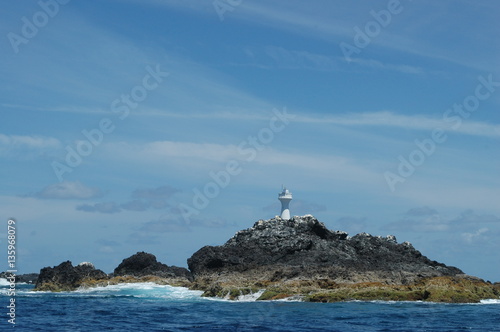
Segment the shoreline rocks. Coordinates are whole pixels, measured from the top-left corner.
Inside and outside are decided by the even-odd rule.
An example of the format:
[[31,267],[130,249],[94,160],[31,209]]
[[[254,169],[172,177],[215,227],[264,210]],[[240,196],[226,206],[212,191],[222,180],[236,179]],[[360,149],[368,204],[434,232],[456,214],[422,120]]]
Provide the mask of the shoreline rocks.
[[500,283],[492,284],[475,277],[465,275],[460,269],[431,260],[423,255],[408,242],[398,243],[394,236],[379,237],[363,233],[350,237],[344,232],[330,230],[311,215],[284,220],[278,217],[267,220],[259,220],[252,227],[238,232],[222,246],[205,246],[193,254],[188,260],[188,269],[166,265],[157,261],[154,255],[142,251],[124,259],[109,276],[89,263],[83,263],[73,267],[69,261],[52,268],[48,267],[41,270],[35,289],[52,291],[73,290],[79,287],[105,286],[110,284],[138,282],[151,282],[189,287],[194,290],[204,290],[204,296],[219,297],[234,300],[243,295],[258,294],[258,300],[275,300],[289,297],[314,302],[328,302],[358,300],[430,301],[435,302],[478,302],[483,299],[500,298]]
[[153,254],[143,252],[139,252],[123,260],[118,266],[111,275],[115,277],[122,276],[130,276],[140,278],[150,276],[167,279],[176,284],[183,283],[188,284],[193,281],[193,277],[190,271],[185,268],[174,266],[168,266],[165,264],[158,262],[156,258]]
[[68,291],[75,290],[88,280],[108,279],[108,275],[104,272],[95,268],[93,264],[86,262],[81,263],[76,266],[72,265],[71,261],[66,261],[54,267],[46,267],[41,269],[40,273],[35,286],[35,290],[44,291]]
[[80,287],[86,287],[103,286],[120,283],[155,282],[159,284],[169,284],[179,286],[186,286],[190,285],[193,279],[191,274],[187,269],[173,266],[168,266],[157,261],[156,257],[151,254],[143,252],[138,252],[122,261],[118,267],[109,275],[101,270],[96,269],[92,263],[87,262],[83,262],[74,267],[70,261],[64,262],[57,266],[43,268],[40,272],[34,290],[39,291],[70,291],[75,290]]
[[191,288],[205,291],[204,295],[235,299],[239,296],[264,290],[258,300],[270,300],[290,297],[299,298],[305,301],[324,302],[355,300],[391,300],[461,302],[475,302],[487,298],[499,298],[500,292],[490,283],[466,275],[459,269],[428,259],[407,242],[399,244],[394,236],[381,237],[362,233],[350,238],[346,232],[328,230],[325,225],[310,215],[284,220],[279,217],[267,220],[259,220],[250,228],[238,232],[222,246],[205,246],[195,253],[187,261],[195,280]]
[[[23,274],[15,275],[15,283],[35,284],[37,279],[39,275],[38,273],[30,273],[26,274]],[[0,278],[6,278],[4,279],[11,278],[12,274],[8,272],[1,272],[0,274]]]

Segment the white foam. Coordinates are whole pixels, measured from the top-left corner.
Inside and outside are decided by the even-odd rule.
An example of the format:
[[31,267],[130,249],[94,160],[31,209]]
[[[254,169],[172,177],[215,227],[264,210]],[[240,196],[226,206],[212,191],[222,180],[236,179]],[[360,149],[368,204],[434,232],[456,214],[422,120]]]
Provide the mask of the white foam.
[[227,295],[226,293],[224,297],[203,297],[203,299],[214,301],[236,302],[254,302],[264,293],[265,289],[264,289],[257,291],[257,292],[244,295],[240,295],[231,301],[230,297],[230,293],[228,290]]
[[245,295],[239,295],[236,300],[242,302],[254,302],[263,294],[265,290],[263,289],[253,293],[252,293]]
[[486,300],[481,300],[480,303],[483,304],[500,304],[500,299],[484,299]]
[[150,282],[144,283],[126,283],[88,288],[80,288],[71,293],[76,293],[94,296],[121,296],[144,297],[166,298],[171,299],[192,299],[199,298],[203,292],[201,291],[194,291],[184,287],[176,287],[168,285],[160,285]]
[[[10,284],[10,282],[5,278],[0,278],[0,287],[3,286],[9,286]],[[24,282],[16,282],[16,285],[28,285],[28,283]]]
[[295,295],[288,297],[280,299],[274,300],[271,301],[278,302],[304,302],[303,296],[298,295]]
[[[207,297],[203,299],[215,301],[239,302],[256,302],[261,295],[265,292],[265,289],[262,289],[256,292],[244,295],[238,295],[235,299],[231,300],[229,291],[223,298],[217,297]],[[265,302],[303,302],[303,296],[290,296],[290,297],[274,300],[265,300]]]

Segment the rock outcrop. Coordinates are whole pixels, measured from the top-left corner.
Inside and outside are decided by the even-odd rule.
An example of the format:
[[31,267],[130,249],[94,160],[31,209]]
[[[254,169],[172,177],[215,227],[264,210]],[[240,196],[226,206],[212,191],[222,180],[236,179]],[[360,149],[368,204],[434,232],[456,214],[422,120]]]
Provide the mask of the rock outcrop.
[[101,270],[95,268],[93,264],[86,262],[81,263],[74,267],[70,261],[66,261],[55,267],[48,267],[42,268],[38,277],[35,288],[36,290],[47,291],[70,291],[76,289],[89,280],[99,280],[108,279],[107,274]]
[[221,275],[242,278],[280,281],[292,279],[327,279],[337,282],[379,282],[387,284],[408,284],[424,278],[443,276],[452,276],[463,274],[461,270],[431,260],[424,256],[408,242],[398,244],[394,236],[378,237],[363,233],[350,238],[346,232],[328,230],[324,225],[311,215],[284,220],[278,217],[268,220],[259,220],[251,228],[238,232],[222,246],[206,246],[195,253],[188,261],[188,266],[195,277],[213,278],[220,279]]
[[163,278],[182,279],[188,281],[192,281],[192,275],[187,269],[174,266],[168,266],[157,261],[156,257],[152,254],[143,252],[139,252],[123,260],[114,271],[113,276],[132,276],[136,277],[155,276]]
[[327,302],[331,301],[384,299],[389,300],[440,300],[447,302],[476,302],[483,298],[498,298],[499,293],[492,285],[477,278],[467,276],[459,269],[431,260],[424,256],[408,242],[398,243],[394,236],[380,237],[362,233],[350,238],[346,232],[328,230],[325,225],[310,215],[284,220],[279,217],[268,220],[259,220],[250,228],[238,232],[222,246],[205,246],[188,258],[188,265],[195,279],[192,288],[204,290],[206,296],[217,296],[230,298],[264,289],[261,300],[297,296],[305,300]]
[[250,228],[238,232],[222,246],[205,246],[192,255],[188,260],[189,269],[166,265],[157,261],[153,254],[139,252],[123,260],[110,276],[87,262],[74,266],[68,260],[55,267],[42,268],[34,290],[69,291],[81,287],[103,286],[121,283],[152,282],[177,286],[186,286],[192,289],[205,290],[204,295],[236,299],[242,295],[259,292],[259,300],[268,300],[292,297],[306,301],[325,302],[356,300],[395,300],[449,302],[477,302],[483,299],[500,298],[500,284],[493,284],[464,274],[460,269],[431,260],[424,256],[408,242],[398,243],[394,236],[380,237],[363,233],[350,237],[344,232],[330,230],[311,215],[284,220],[279,217],[268,220],[259,220]]
[[121,283],[154,282],[160,284],[167,284],[179,286],[186,286],[190,285],[193,279],[191,274],[187,269],[173,266],[168,266],[157,261],[156,257],[150,253],[138,252],[122,261],[112,274],[108,275],[102,271],[95,268],[93,264],[88,262],[84,262],[74,267],[70,261],[66,261],[55,267],[46,267],[41,270],[35,286],[35,290],[42,291],[71,291],[81,287],[103,286]]

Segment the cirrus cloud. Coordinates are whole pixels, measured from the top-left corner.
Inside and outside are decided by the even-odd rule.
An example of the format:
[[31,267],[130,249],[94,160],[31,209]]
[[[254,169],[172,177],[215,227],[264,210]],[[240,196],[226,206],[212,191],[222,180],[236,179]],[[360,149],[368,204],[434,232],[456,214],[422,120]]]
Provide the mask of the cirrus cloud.
[[47,186],[40,191],[32,195],[34,197],[44,199],[88,199],[102,196],[102,191],[98,188],[92,188],[85,185],[78,181],[73,182],[69,181],[65,181],[58,183]]

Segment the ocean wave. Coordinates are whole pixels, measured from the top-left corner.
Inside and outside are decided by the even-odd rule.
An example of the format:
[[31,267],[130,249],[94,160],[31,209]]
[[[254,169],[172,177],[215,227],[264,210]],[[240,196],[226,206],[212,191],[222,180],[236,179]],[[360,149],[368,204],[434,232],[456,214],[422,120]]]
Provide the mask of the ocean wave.
[[197,299],[201,297],[202,291],[194,291],[184,287],[178,287],[167,285],[160,285],[150,282],[145,283],[125,283],[113,285],[93,287],[91,288],[80,288],[70,293],[77,295],[78,294],[90,296],[128,296],[135,297],[154,298],[177,299],[182,300]]
[[482,300],[481,299],[480,304],[500,304],[500,299],[485,299],[487,300]]
[[[201,298],[202,291],[190,290],[184,287],[176,287],[168,285],[160,285],[150,282],[145,283],[124,283],[120,284],[87,288],[80,288],[74,291],[66,292],[33,291],[33,288],[25,289],[16,289],[16,295],[19,296],[35,297],[42,296],[65,297],[123,297],[146,298],[161,298],[171,300],[197,300]],[[1,295],[7,295],[7,289],[4,288],[0,290]]]
[[0,286],[9,286],[10,284],[10,282],[5,278],[0,278]]
[[265,289],[264,289],[257,291],[257,292],[244,295],[240,295],[233,300],[229,299],[230,295],[228,291],[228,293],[224,298],[214,297],[208,297],[207,299],[214,301],[238,302],[254,302],[264,293]]
[[[228,292],[223,298],[219,297],[206,297],[205,299],[213,301],[218,301],[234,303],[245,302],[257,302],[258,298],[265,292],[265,289],[262,289],[256,292],[244,295],[240,295],[233,299],[230,299],[230,293]],[[299,296],[291,296],[286,298],[271,300],[267,300],[264,302],[304,302],[303,297]]]

